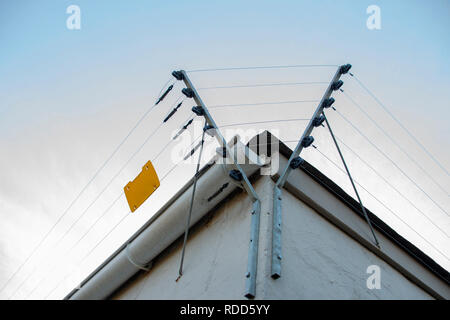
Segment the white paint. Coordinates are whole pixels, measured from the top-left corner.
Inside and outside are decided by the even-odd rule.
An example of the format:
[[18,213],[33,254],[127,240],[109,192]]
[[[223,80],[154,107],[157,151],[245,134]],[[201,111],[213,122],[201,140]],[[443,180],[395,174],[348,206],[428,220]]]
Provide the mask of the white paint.
[[72,14],[67,18],[66,22],[66,25],[69,30],[80,30],[81,28],[81,10],[79,6],[75,5],[71,5],[67,7],[66,12],[68,14]]
[[371,15],[367,18],[366,25],[369,30],[380,30],[381,28],[381,10],[379,6],[375,5],[371,5],[367,7],[366,12],[366,13]]

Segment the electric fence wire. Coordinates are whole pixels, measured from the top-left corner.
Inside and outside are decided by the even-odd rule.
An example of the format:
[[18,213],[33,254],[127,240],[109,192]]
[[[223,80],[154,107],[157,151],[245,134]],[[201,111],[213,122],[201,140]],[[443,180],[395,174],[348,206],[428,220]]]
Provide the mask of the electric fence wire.
[[[78,264],[80,264],[84,262],[87,257],[103,242],[126,218],[130,215],[131,211],[125,215],[109,230],[107,234],[105,234],[97,244],[82,258]],[[67,278],[71,274],[67,274],[61,281],[57,283],[57,284],[44,298],[45,301]]]
[[315,103],[320,101],[318,100],[295,100],[291,101],[281,101],[267,102],[251,103],[231,104],[216,105],[212,105],[207,108],[211,109],[221,108],[236,107],[254,106],[267,105],[287,104],[306,103]]
[[196,89],[199,91],[204,90],[225,89],[246,88],[266,87],[279,86],[288,86],[307,85],[311,85],[328,84],[328,82],[287,82],[283,83],[277,83],[255,84],[235,85],[223,86],[203,87]]
[[424,217],[438,229],[445,235],[448,237],[450,236],[430,218],[420,209],[397,188],[392,184],[390,183],[388,179],[378,172],[374,167],[369,164],[367,160],[363,159],[358,153],[345,143],[342,139],[335,135],[336,139],[344,146],[355,156],[381,179],[395,191],[405,200],[412,206]]
[[[118,197],[116,197],[112,203],[108,206],[106,210],[104,210],[102,214],[97,217],[97,218],[90,226],[80,238],[73,244],[69,250],[67,250],[63,258],[58,260],[62,261],[60,262],[65,262],[65,258],[68,257],[71,252],[91,231],[112,208],[118,201],[118,200],[122,198],[124,194],[125,193],[121,192]],[[47,279],[48,275],[52,275],[54,270],[57,268],[58,264],[57,262],[50,271],[47,276],[42,277],[40,281],[35,285],[25,298],[26,301],[35,291],[45,279]]]
[[[65,256],[67,256],[74,248],[93,228],[107,212],[111,209],[113,205],[112,205],[106,209],[96,220],[88,229],[78,241],[68,250],[66,252]],[[135,156],[142,148],[147,142],[151,138],[148,138],[137,150],[128,160],[118,173],[109,181],[112,182],[122,171]],[[174,140],[170,140],[168,143],[163,146],[157,154],[152,160],[153,163]],[[45,275],[30,293],[27,297],[32,294],[32,293],[46,277]],[[124,195],[121,191],[121,194],[114,200],[113,204],[114,204]],[[24,280],[23,284],[30,278],[32,274],[31,274]],[[49,274],[58,266],[56,264]],[[103,189],[103,193],[109,185],[109,184]],[[102,193],[100,193],[98,197],[94,201],[94,202],[100,197]],[[190,114],[188,118],[192,117]],[[57,243],[61,243],[61,239],[60,241]],[[67,234],[70,230],[65,233]],[[153,133],[149,135],[152,136]],[[14,291],[13,295],[16,293]],[[79,220],[78,219],[75,223]]]
[[[114,225],[112,229],[86,254],[86,255],[76,264],[81,265],[98,246],[111,234],[114,229],[116,229],[129,214],[130,213],[129,211],[127,215],[126,215]],[[175,168],[179,166],[184,160],[182,159],[172,166],[170,170],[168,170],[160,180],[160,182],[163,182]],[[44,299],[46,299],[65,281],[70,275],[71,274],[66,274],[63,279],[59,282],[57,284],[45,297]],[[119,197],[115,200],[114,201],[102,215],[103,215],[112,208],[117,201],[122,195],[123,197],[123,192],[120,197]],[[200,134],[198,137],[194,139],[190,146],[193,146],[197,140],[202,136]]]
[[228,124],[220,126],[218,127],[221,128],[232,127],[236,126],[251,125],[259,124],[276,123],[291,122],[304,121],[308,121],[311,119],[307,118],[295,118],[291,119],[287,119],[269,120],[260,121],[248,122],[243,122]]
[[189,73],[205,72],[222,71],[226,71],[247,70],[272,69],[277,69],[298,68],[306,68],[327,67],[337,67],[340,65],[322,64],[311,64],[309,65],[286,65],[264,66],[257,66],[235,67],[222,67],[218,68],[202,69],[197,69],[186,71]]
[[[81,196],[98,175],[106,166],[122,146],[126,142],[130,136],[135,130],[155,107],[156,103],[147,110],[143,114],[136,123],[127,134],[123,140],[118,144],[111,154],[103,163],[88,182],[81,190],[52,226],[45,234],[27,257],[19,266],[9,278],[5,282],[0,289],[0,293],[7,287],[10,282],[22,269],[34,255],[53,231],[59,223],[66,215]],[[167,84],[170,80],[163,87],[160,92],[162,92]]]
[[441,207],[433,198],[410,177],[401,169],[399,165],[398,165],[384,152],[376,145],[355,125],[346,117],[336,109],[334,108],[332,109],[354,129],[361,136],[381,154],[385,158],[395,166],[401,173],[421,191],[427,198],[431,201],[443,212],[448,216],[450,216],[449,215],[446,210]]
[[[150,133],[150,134],[140,146],[133,154],[128,160],[119,170],[108,182],[102,190],[90,203],[85,209],[80,216],[78,216],[76,220],[70,225],[69,229],[65,231],[65,232],[59,240],[55,242],[55,243],[50,251],[53,252],[53,249],[60,245],[65,238],[79,221],[86,215],[89,210],[97,201],[99,199],[112,183],[122,172],[125,168],[134,158],[142,149],[147,143],[159,130],[165,123],[160,123],[158,127]],[[26,277],[24,279],[14,291],[12,295],[8,298],[11,299],[28,280],[32,275],[34,275],[38,268],[39,267],[35,266],[30,274]],[[175,101],[179,101],[179,97],[178,99]],[[137,126],[132,129],[134,130]]]
[[[356,184],[358,184],[362,189],[387,210],[390,212],[402,222],[411,230],[427,243],[433,248],[441,255],[447,260],[450,260],[444,253],[419,233],[404,220],[391,209],[384,203],[375,196],[356,180],[354,180]],[[316,149],[315,150],[331,163],[339,170],[343,173],[346,174],[346,172],[337,164],[322,152],[316,147]]]
[[360,87],[364,89],[377,103],[408,135],[412,139],[429,157],[436,164],[448,175],[450,174],[447,170],[434,155],[425,148],[425,147],[400,121],[381,101],[361,80],[352,73],[349,73],[352,78],[360,85]]
[[[76,224],[86,215],[89,210],[104,193],[112,183],[116,179],[129,163],[145,145],[149,140],[161,127],[163,124],[162,122],[148,137],[140,147],[133,154],[127,161],[116,173],[108,182],[105,186],[101,191],[89,204],[79,217],[73,222],[69,228],[63,235],[59,241],[55,242],[55,247],[61,244],[63,239],[67,236]],[[21,283],[16,289],[10,297],[14,296],[20,289],[37,270],[38,268],[36,265],[33,270]]]
[[406,155],[408,159],[416,165],[434,184],[443,192],[444,192],[446,196],[449,196],[448,192],[421,166],[401,145],[392,138],[392,135],[388,134],[377,122],[377,121],[373,119],[363,107],[358,103],[349,95],[344,91],[343,93],[347,98],[351,102],[380,130],[386,138],[387,138],[398,148],[402,151],[402,153]]

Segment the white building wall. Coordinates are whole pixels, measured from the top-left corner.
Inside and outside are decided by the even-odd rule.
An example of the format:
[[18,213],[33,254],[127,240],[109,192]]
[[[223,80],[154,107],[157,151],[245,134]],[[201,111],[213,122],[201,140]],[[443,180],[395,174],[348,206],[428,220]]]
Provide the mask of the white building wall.
[[[262,200],[258,274],[256,299],[431,299],[431,296],[392,267],[367,249],[286,190],[283,197],[283,229],[282,238],[283,244],[282,277],[276,280],[270,279],[270,268],[273,182],[268,176],[262,176],[255,182],[255,187]],[[244,193],[240,193],[229,200],[216,210],[209,219],[204,220],[192,231],[188,242],[184,267],[184,275],[176,282],[181,254],[181,240],[163,252],[156,260],[151,270],[132,279],[116,292],[113,299],[244,299],[244,292],[250,225],[251,202]],[[378,265],[381,269],[381,289],[369,290],[366,286],[367,277],[366,270],[369,265]]]
[[[283,222],[282,245],[283,254],[282,267],[282,278],[266,282],[266,299],[292,298],[297,299],[432,299],[427,293],[408,280],[396,270],[332,224],[309,207],[287,192],[283,193]],[[367,278],[371,275],[366,273],[367,267],[371,265],[380,266],[381,284],[381,289],[368,289],[366,285]]]

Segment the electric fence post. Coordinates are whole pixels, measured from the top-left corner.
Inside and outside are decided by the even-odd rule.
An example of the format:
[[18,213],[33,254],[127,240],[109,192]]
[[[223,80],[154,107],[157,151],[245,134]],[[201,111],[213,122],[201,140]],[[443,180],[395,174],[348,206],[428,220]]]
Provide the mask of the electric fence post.
[[286,166],[283,170],[276,183],[274,188],[273,205],[272,245],[271,277],[275,279],[279,278],[281,275],[281,262],[282,258],[281,237],[282,228],[281,227],[282,220],[281,213],[282,189],[291,171],[298,168],[304,161],[300,156],[301,151],[305,148],[309,147],[315,141],[311,134],[314,128],[322,125],[326,118],[322,114],[323,110],[330,107],[335,101],[331,96],[333,92],[337,90],[343,85],[343,81],[340,79],[341,75],[346,74],[350,69],[352,65],[348,64],[339,67],[331,81],[314,113],[290,157]]
[[[245,297],[250,299],[255,297],[256,293],[256,280],[258,253],[259,231],[261,205],[260,200],[249,179],[233,154],[225,139],[222,135],[218,127],[185,71],[174,71],[172,74],[176,79],[185,83],[186,88],[182,89],[182,93],[188,98],[193,98],[197,106],[192,107],[192,111],[198,116],[203,116],[206,122],[205,129],[210,129],[224,152],[224,158],[231,156],[236,169],[229,172],[231,178],[238,181],[243,181],[243,187],[252,200],[251,225],[248,259],[246,278]],[[182,271],[182,264],[180,267],[180,275]]]

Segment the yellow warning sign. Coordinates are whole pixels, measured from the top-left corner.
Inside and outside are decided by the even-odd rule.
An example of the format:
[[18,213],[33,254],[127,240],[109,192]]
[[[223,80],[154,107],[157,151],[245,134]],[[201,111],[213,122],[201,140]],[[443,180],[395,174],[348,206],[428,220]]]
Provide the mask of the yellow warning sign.
[[141,172],[134,180],[129,182],[124,188],[124,191],[130,208],[132,212],[133,212],[142,205],[149,196],[160,186],[160,182],[156,172],[150,160],[143,167]]

